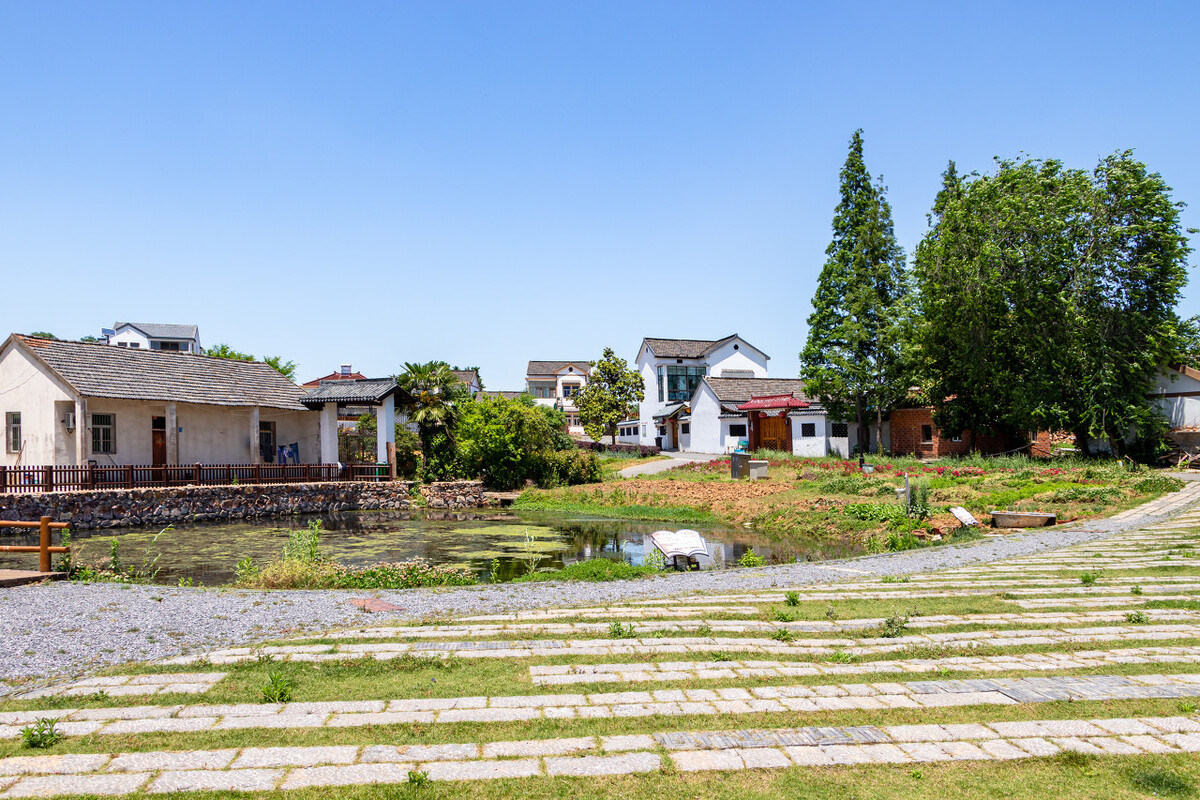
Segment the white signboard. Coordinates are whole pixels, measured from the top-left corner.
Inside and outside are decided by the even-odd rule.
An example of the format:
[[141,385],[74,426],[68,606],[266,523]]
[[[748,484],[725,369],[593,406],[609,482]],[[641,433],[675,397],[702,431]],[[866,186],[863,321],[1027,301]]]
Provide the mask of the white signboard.
[[676,531],[658,531],[650,535],[651,539],[656,548],[662,552],[665,557],[670,558],[678,555],[687,557],[703,555],[708,555],[708,549],[705,541],[698,532],[688,529]]
[[971,527],[979,524],[977,520],[963,507],[951,507],[950,512],[966,527]]

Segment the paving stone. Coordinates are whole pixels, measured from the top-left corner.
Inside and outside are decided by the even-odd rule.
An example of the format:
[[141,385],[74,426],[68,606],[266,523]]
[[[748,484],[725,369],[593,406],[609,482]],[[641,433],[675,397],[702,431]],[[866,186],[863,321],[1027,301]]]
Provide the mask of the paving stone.
[[244,748],[237,760],[231,765],[233,769],[272,767],[311,766],[321,764],[353,764],[360,749],[356,746],[315,746],[313,747],[288,747]]
[[369,713],[335,714],[328,720],[326,727],[353,727],[369,725],[382,725],[403,724],[416,722],[421,723],[432,723],[435,719],[435,712],[426,711],[424,712],[389,712]]
[[737,753],[731,750],[700,750],[674,752],[669,755],[678,770],[686,772],[695,771],[720,770],[738,770],[744,768],[744,763]]
[[484,709],[452,709],[436,712],[438,722],[460,722],[464,721],[483,722],[516,721],[521,720],[534,719],[541,716],[541,708],[488,708]]
[[1155,753],[1164,753],[1179,752],[1176,748],[1151,735],[1128,735],[1120,737],[1124,740],[1146,752]]
[[1167,743],[1175,747],[1188,752],[1200,752],[1200,734],[1192,733],[1166,733],[1161,738]]
[[202,717],[259,716],[278,713],[284,708],[283,704],[233,704],[229,705],[192,705],[182,707],[177,716],[181,718]]
[[782,750],[771,748],[756,748],[744,749],[740,748],[734,751],[742,760],[746,768],[753,769],[761,769],[786,768],[792,766],[792,762]]
[[991,758],[989,754],[970,742],[965,742],[961,741],[955,742],[944,742],[937,744],[954,760],[987,760]]
[[784,752],[797,764],[801,766],[818,766],[831,765],[835,762],[820,747],[812,746],[789,746],[783,748]]
[[238,751],[234,748],[214,751],[161,752],[128,753],[118,755],[106,766],[109,772],[125,772],[210,769],[217,770],[227,767],[232,762]]
[[1007,738],[1018,738],[1041,737],[1044,732],[1040,724],[1036,722],[1020,721],[1016,722],[1000,722],[988,723],[987,727],[995,731],[1001,736]]
[[458,760],[476,759],[480,757],[480,746],[472,743],[464,744],[415,745],[405,746],[370,746],[363,749],[360,759],[363,763],[406,761],[404,762],[429,761]]
[[537,759],[525,760],[442,762],[423,763],[419,768],[427,773],[429,780],[471,780],[509,778],[536,776],[540,774],[540,767]]
[[872,763],[871,757],[864,747],[859,745],[823,745],[821,748],[834,764],[844,765],[853,764]]
[[22,756],[0,759],[0,776],[43,774],[70,774],[91,772],[101,769],[112,757],[107,754],[58,754],[60,755]]
[[171,771],[163,773],[147,787],[149,793],[162,793],[184,791],[220,790],[229,791],[257,791],[274,790],[284,771],[275,769],[242,769],[222,771],[205,770]]
[[1139,755],[1143,753],[1141,749],[1128,742],[1116,738],[1108,737],[1093,737],[1086,740],[1091,744],[1108,753],[1120,755]]
[[40,797],[65,794],[76,795],[119,795],[131,793],[142,787],[150,778],[150,773],[128,773],[130,774],[52,776],[23,778],[9,788],[3,796],[7,798],[24,797]]
[[924,694],[913,696],[919,704],[930,707],[937,707],[999,704],[1000,705],[1016,704],[1018,701],[1007,695],[999,692],[956,692],[943,694]]
[[219,730],[258,728],[289,729],[302,728],[318,728],[323,726],[328,718],[328,714],[278,714],[262,716],[236,716],[223,718],[215,728]]
[[1002,760],[1024,758],[1029,757],[1029,753],[1002,739],[995,739],[991,740],[986,740],[979,743],[979,748],[993,758]]
[[306,714],[359,713],[380,712],[384,711],[387,705],[386,701],[350,701],[345,702],[297,702],[287,704],[284,714]]
[[[597,743],[593,737],[580,737],[576,738],[499,742],[492,742],[483,744],[483,758],[493,758],[511,756],[554,756],[596,749]],[[585,773],[589,774],[604,774],[602,773]]]
[[1103,736],[1105,731],[1089,722],[1082,720],[1044,720],[1039,723],[1043,736],[1082,737]]
[[951,757],[935,743],[902,743],[899,746],[902,751],[911,757],[914,761],[925,762],[948,761]]
[[183,706],[174,705],[172,706],[136,706],[117,708],[103,708],[85,709],[78,711],[71,715],[71,720],[116,720],[157,719],[170,717],[183,708]]
[[1101,755],[1105,752],[1100,748],[1081,738],[1073,737],[1052,737],[1050,741],[1064,750],[1068,750],[1093,755]]
[[911,742],[946,741],[955,738],[940,725],[924,724],[922,725],[905,725],[884,727],[885,732],[896,741]]
[[1155,729],[1136,719],[1094,719],[1089,722],[1096,727],[1108,732],[1116,734],[1135,735],[1157,733]]
[[325,766],[296,768],[290,771],[281,788],[285,790],[311,787],[355,785],[383,783],[402,783],[407,781],[411,764],[376,763],[347,766]]
[[588,756],[572,758],[546,758],[546,773],[551,776],[564,775],[612,775],[660,771],[662,764],[661,757],[655,753],[629,753],[620,755],[604,756]]
[[1179,733],[1200,731],[1200,723],[1188,718],[1176,716],[1177,717],[1144,718],[1140,718],[1140,721],[1158,730],[1170,733]]

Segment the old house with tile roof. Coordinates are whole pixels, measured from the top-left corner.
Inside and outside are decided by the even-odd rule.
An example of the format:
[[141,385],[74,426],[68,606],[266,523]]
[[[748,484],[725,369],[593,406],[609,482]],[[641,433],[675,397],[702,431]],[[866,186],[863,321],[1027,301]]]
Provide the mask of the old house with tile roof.
[[586,385],[592,367],[591,362],[586,360],[564,361],[540,361],[530,360],[527,365],[526,384],[526,391],[533,396],[536,403],[557,408],[567,416],[569,433],[581,435],[583,430],[574,401]]
[[336,404],[331,402],[316,408],[304,404],[305,391],[265,363],[233,361],[184,352],[110,346],[105,344],[39,339],[13,334],[0,347],[0,408],[5,424],[5,444],[0,463],[31,465],[135,465],[277,463],[282,447],[287,458],[303,463],[334,463],[337,455]]

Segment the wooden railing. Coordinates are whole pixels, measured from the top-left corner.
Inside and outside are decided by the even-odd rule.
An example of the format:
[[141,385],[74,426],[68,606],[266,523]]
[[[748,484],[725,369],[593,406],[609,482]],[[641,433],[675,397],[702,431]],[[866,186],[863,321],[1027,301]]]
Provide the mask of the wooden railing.
[[0,552],[39,553],[39,572],[46,573],[51,572],[51,563],[50,554],[55,553],[69,553],[71,548],[64,546],[50,546],[52,529],[64,530],[68,528],[70,524],[52,522],[50,517],[44,516],[37,522],[15,521],[0,521],[0,527],[19,528],[38,528],[40,533],[39,546],[0,546]]
[[388,480],[389,471],[387,465],[289,464],[191,464],[193,465],[55,466],[0,467],[0,493],[15,493],[179,486],[228,485],[250,485],[361,480]]

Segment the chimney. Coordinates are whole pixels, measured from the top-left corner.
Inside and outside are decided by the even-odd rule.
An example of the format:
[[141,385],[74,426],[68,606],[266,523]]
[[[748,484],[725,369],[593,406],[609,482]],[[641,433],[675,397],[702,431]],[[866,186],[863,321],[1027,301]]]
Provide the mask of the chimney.
[[340,369],[340,373],[343,378],[348,378],[351,373],[351,364],[341,364]]

